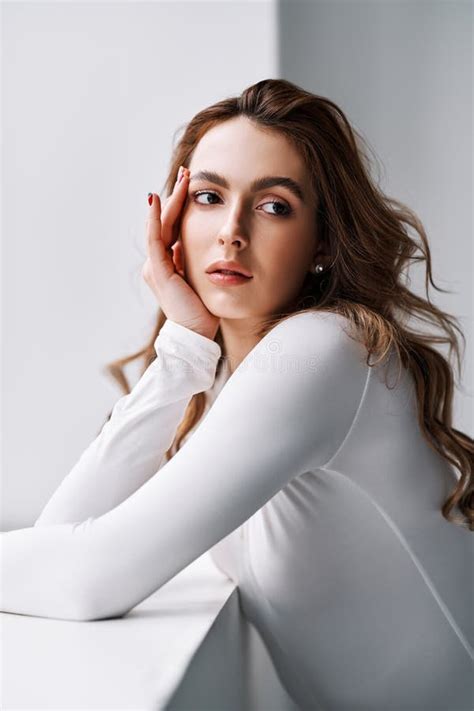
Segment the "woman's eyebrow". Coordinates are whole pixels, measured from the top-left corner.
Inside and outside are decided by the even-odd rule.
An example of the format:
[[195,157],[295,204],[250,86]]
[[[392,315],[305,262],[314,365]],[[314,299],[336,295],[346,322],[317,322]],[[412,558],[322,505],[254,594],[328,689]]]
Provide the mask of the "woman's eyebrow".
[[[264,176],[253,181],[250,186],[251,192],[256,192],[279,185],[285,187],[292,192],[294,196],[304,203],[306,202],[303,190],[299,183],[289,177],[277,176]],[[190,182],[197,180],[212,182],[226,189],[229,189],[229,184],[225,177],[213,171],[201,170],[191,175]]]

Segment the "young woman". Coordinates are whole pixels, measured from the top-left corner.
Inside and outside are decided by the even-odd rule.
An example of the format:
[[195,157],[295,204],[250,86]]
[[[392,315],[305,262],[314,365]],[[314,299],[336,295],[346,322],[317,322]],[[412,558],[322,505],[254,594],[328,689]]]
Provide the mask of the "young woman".
[[[239,585],[243,610],[263,636],[284,686],[300,707],[312,709],[419,709],[469,709],[473,690],[472,562],[474,521],[473,440],[452,426],[453,373],[450,363],[432,345],[446,342],[459,355],[456,319],[409,290],[404,277],[410,261],[426,260],[427,276],[433,286],[430,252],[422,224],[408,208],[381,193],[372,180],[360,137],[334,103],[283,80],[269,78],[196,114],[174,150],[164,207],[153,193],[147,224],[147,256],[142,275],[161,305],[157,325],[147,348],[111,366],[125,390],[102,429],[52,497],[33,527],[2,533],[2,611],[72,620],[94,620],[123,615],[209,549],[216,565]],[[120,368],[138,356],[145,359],[142,376],[131,391]],[[442,331],[419,333],[408,324],[409,317],[423,317]],[[408,233],[409,226],[419,235],[421,245]]]

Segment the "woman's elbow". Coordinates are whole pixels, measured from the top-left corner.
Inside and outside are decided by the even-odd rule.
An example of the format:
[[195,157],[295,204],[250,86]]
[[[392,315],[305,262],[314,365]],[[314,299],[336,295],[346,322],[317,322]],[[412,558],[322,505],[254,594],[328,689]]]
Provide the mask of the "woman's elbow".
[[92,601],[87,601],[76,607],[75,616],[75,621],[87,622],[98,621],[110,619],[122,618],[133,608],[129,606],[124,609],[115,609],[110,606],[99,605]]
[[81,592],[75,602],[76,612],[81,621],[97,621],[109,619],[120,618],[126,615],[136,605],[130,603],[130,600],[126,600],[124,593],[125,591],[123,584],[111,585],[109,580],[107,585],[100,575],[96,575],[80,588]]
[[113,590],[106,591],[102,588],[99,594],[95,591],[87,592],[83,591],[75,605],[75,616],[78,621],[88,622],[119,618],[125,616],[135,605],[125,604],[122,600],[118,600]]

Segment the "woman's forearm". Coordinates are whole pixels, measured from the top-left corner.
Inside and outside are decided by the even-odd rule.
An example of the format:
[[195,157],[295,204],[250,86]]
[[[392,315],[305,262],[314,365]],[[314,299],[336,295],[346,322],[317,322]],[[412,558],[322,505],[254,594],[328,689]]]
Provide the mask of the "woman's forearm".
[[111,417],[104,425],[100,433],[82,454],[73,468],[63,480],[35,522],[35,526],[80,522],[90,517],[99,516],[118,505],[150,478],[159,469],[166,452],[173,442],[176,430],[194,393],[205,391],[212,386],[221,349],[218,343],[167,319],[155,342],[157,356],[128,395],[124,395],[114,406]]

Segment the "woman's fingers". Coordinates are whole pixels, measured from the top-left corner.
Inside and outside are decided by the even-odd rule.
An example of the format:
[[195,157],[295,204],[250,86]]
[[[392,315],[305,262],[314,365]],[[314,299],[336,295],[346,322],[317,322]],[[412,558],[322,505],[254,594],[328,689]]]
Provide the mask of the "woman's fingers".
[[152,194],[153,198],[146,223],[148,259],[143,269],[143,277],[150,286],[150,281],[159,282],[168,278],[181,271],[175,266],[173,246],[177,237],[182,213],[181,213],[185,198],[190,174],[188,169],[180,170],[179,176],[183,176],[181,180],[177,179],[173,191],[167,200],[162,210],[160,195]]
[[183,207],[186,198],[190,174],[189,170],[185,169],[182,180],[176,183],[172,193],[167,200],[163,210],[159,195],[153,194],[153,199],[146,224],[148,258],[142,268],[142,276],[155,295],[166,317],[210,338],[214,338],[220,319],[209,311],[199,296],[185,278],[185,263],[183,245],[177,238],[184,212]]
[[166,248],[170,248],[177,239],[179,232],[179,224],[182,216],[182,212],[187,194],[190,173],[189,169],[184,168],[180,175],[179,173],[172,193],[169,199],[166,203],[161,214],[161,236]]
[[175,273],[173,262],[170,249],[166,248],[161,237],[162,228],[161,225],[161,203],[159,195],[153,193],[153,202],[146,223],[147,245],[148,258],[150,261],[149,268],[152,275],[155,280],[160,281],[169,277]]
[[172,256],[173,254],[173,259],[176,270],[180,275],[183,279],[185,275],[184,266],[184,254],[182,248],[182,243],[177,240],[171,248]]

